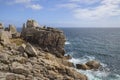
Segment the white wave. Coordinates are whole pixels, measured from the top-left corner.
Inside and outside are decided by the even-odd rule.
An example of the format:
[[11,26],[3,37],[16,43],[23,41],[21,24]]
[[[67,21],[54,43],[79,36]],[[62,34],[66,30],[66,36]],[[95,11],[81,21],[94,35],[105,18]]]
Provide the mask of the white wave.
[[[77,71],[81,73],[86,75],[88,78],[88,80],[120,80],[120,75],[111,73],[109,69],[108,67],[107,69],[107,65],[103,63],[100,62],[102,66],[102,70],[94,71],[96,70],[82,70],[76,69]],[[83,63],[83,64],[91,60],[95,60],[95,57],[91,56],[83,56],[85,57],[77,58],[78,59],[73,58],[69,60],[71,62],[75,64],[73,65],[79,64],[77,63],[81,64]],[[110,77],[113,76],[114,75],[114,77]]]
[[69,60],[71,62],[75,64],[83,64],[91,60],[95,60],[95,57],[87,56],[83,56],[85,57],[77,58],[78,59],[73,58]]
[[66,41],[65,44],[65,45],[72,44],[70,42]]

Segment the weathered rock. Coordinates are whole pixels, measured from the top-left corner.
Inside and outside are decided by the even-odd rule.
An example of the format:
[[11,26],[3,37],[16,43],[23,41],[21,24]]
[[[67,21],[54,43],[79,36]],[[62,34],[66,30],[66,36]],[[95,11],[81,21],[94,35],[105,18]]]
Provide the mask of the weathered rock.
[[76,64],[76,68],[78,69],[89,70],[90,68],[85,64]]
[[21,64],[17,62],[13,62],[12,65],[12,69],[11,67],[12,72],[16,73],[17,74],[21,74],[26,76],[27,75],[31,72]]
[[[0,80],[87,80],[87,78],[85,75],[81,74],[74,70],[74,66],[73,63],[67,61],[70,59],[70,56],[64,57],[65,51],[64,52],[64,47],[65,37],[61,31],[53,28],[47,27],[42,28],[38,27],[37,23],[33,20],[28,20],[26,26],[24,25],[21,35],[23,39],[19,38],[10,39],[11,44],[10,44],[6,46],[2,46],[0,52]],[[12,38],[15,33],[16,32],[14,28],[11,29],[11,32],[8,27],[6,30],[6,31],[11,34],[13,34],[12,36]],[[27,43],[23,40],[25,40],[30,43]],[[10,46],[14,44],[17,44],[14,46]],[[1,31],[5,31],[2,29],[0,29]],[[15,27],[13,26],[11,25],[11,27]],[[0,42],[3,41],[2,39]],[[10,36],[8,39],[9,40]],[[18,44],[19,42],[19,46]]]
[[64,56],[63,58],[68,60],[73,58],[68,54],[69,55]]
[[4,28],[2,23],[0,23],[0,29],[3,29]]
[[0,62],[7,64],[8,62],[8,55],[4,53],[0,53]]
[[12,34],[12,38],[19,38],[20,37],[20,33],[18,32],[14,33],[16,34]]
[[14,25],[10,24],[8,30],[9,32],[10,30],[11,34],[16,34],[17,32],[16,27]]
[[33,23],[35,22],[31,20],[28,20],[26,26],[27,26],[26,28],[24,24],[21,34],[21,37],[25,40],[31,43],[37,44],[38,45],[44,50],[48,52],[48,51],[59,57],[63,56],[65,54],[64,47],[65,43],[64,45],[66,39],[65,38],[65,37],[62,31],[58,30],[57,29],[48,27],[49,28],[44,28],[36,27]]
[[24,53],[25,52],[26,44],[22,44],[18,49],[18,51],[21,51],[19,52]]
[[9,71],[9,66],[7,64],[1,63],[0,64],[0,71]]
[[37,52],[33,46],[31,44],[27,43],[25,49],[26,54],[27,52],[28,57],[32,57],[37,56]]
[[4,32],[7,34],[8,38],[12,38],[11,32],[7,31]]
[[84,75],[74,71],[73,69],[66,69],[66,74],[67,72],[68,76],[72,76],[75,80],[87,80],[87,77]]
[[71,67],[75,67],[73,63],[63,59],[58,59],[58,63],[59,62],[66,66]]
[[35,20],[30,20],[32,19],[28,20],[27,21],[27,28],[36,27],[40,26],[39,25]]
[[6,79],[7,80],[25,80],[25,76],[24,75],[20,75],[11,73],[9,74],[7,74]]
[[85,64],[89,67],[91,68],[89,69],[98,69],[100,66],[100,62],[93,60],[94,61],[89,61]]
[[9,38],[6,33],[5,31],[0,31],[0,44],[5,45],[11,44],[10,43],[10,42]]

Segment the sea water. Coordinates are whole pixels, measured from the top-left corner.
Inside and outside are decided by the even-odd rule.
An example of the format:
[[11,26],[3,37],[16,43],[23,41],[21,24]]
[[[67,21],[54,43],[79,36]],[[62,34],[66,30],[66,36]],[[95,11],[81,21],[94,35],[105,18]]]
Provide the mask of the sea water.
[[120,80],[120,28],[62,28],[67,39],[65,47],[66,51],[66,53],[72,56],[73,58],[70,60],[69,61],[74,63],[75,64],[82,63],[86,63],[87,61],[94,60],[100,61],[102,65],[102,67],[101,69],[96,71],[92,70],[80,70],[76,69],[77,71],[86,75],[87,75],[88,79],[91,80]]

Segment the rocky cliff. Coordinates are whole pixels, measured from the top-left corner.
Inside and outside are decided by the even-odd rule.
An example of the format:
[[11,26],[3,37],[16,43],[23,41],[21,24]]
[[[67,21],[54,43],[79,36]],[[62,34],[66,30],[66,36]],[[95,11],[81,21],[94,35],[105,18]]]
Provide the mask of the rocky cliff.
[[57,29],[48,27],[38,27],[38,23],[36,21],[32,20],[28,20],[26,23],[26,24],[27,25],[23,24],[23,28],[21,33],[21,37],[28,42],[35,44],[37,44],[44,50],[50,52],[54,54],[58,57],[60,57],[64,56],[65,52],[64,49],[64,45],[66,40],[64,35],[63,32]]
[[[87,78],[86,76],[75,71],[73,63],[68,62],[69,55],[68,57],[66,57],[64,55],[64,47],[65,37],[61,31],[53,28],[39,27],[38,28],[38,24],[33,20],[28,20],[25,26],[25,23],[24,25],[21,33],[21,37],[9,37],[7,34],[13,35],[11,34],[15,32],[15,29],[11,30],[11,28],[5,29],[1,28],[2,30],[1,29],[2,36],[0,35],[1,38],[0,43],[2,43],[3,42],[7,44],[0,44],[0,80],[87,80]],[[7,42],[6,40],[7,38]],[[12,31],[9,31],[10,30]]]

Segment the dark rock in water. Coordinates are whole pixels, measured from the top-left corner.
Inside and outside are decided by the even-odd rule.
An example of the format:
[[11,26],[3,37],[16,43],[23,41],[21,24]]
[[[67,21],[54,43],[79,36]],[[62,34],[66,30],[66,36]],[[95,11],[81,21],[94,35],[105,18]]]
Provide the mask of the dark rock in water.
[[93,60],[94,61],[89,61],[85,64],[89,67],[91,68],[89,69],[97,69],[101,66],[100,63],[100,62]]
[[90,68],[85,64],[76,64],[76,68],[78,69],[89,70]]
[[26,26],[27,26],[26,28],[24,23],[24,25],[21,33],[21,37],[27,41],[31,43],[37,44],[44,50],[46,50],[54,54],[59,57],[64,55],[65,53],[64,48],[65,40],[66,40],[64,35],[62,31],[52,28],[49,27],[47,28],[36,27],[36,25],[39,23],[37,23],[33,20],[28,20]]
[[94,70],[99,69],[100,65],[101,67],[100,62],[94,60],[92,61],[88,61],[87,63],[83,64],[76,64],[76,68],[79,69],[87,70],[94,69]]

